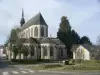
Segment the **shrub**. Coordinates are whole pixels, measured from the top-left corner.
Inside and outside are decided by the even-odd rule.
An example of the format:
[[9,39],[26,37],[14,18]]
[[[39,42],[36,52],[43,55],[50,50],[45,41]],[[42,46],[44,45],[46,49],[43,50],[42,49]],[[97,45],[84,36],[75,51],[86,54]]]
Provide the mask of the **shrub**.
[[69,61],[70,66],[71,65],[75,64],[75,60],[71,59]]
[[16,63],[25,64],[35,64],[36,62],[36,60],[26,60],[20,59],[22,60],[16,59],[12,59],[11,61]]
[[50,62],[50,60],[48,59],[37,59],[38,62]]

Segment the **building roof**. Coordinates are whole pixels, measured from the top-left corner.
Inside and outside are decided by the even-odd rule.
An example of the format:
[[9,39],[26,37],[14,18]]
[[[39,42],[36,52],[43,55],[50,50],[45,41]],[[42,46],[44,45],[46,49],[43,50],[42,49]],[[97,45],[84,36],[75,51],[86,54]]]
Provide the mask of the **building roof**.
[[60,45],[64,45],[64,43],[62,43],[59,39],[55,38],[51,38],[47,37],[43,38],[34,38],[30,37],[29,39],[24,38],[20,38],[20,40],[24,43],[39,44],[49,43],[50,45],[50,43],[53,44]]
[[60,40],[56,38],[52,38],[52,42],[53,41],[58,45],[64,45],[64,43]]
[[5,47],[2,45],[0,45],[0,49],[3,48]]
[[29,39],[23,38],[21,38],[22,42],[25,43],[29,43],[36,44],[40,44],[40,43],[37,39],[33,38],[30,37]]
[[94,45],[84,44],[80,44],[78,45],[73,45],[72,47],[72,51],[75,51],[79,46],[83,46],[85,48],[89,51],[91,52],[99,50],[100,52],[100,46]]
[[47,38],[43,38],[41,41],[41,43],[49,43],[59,45],[64,45],[64,43],[58,39],[57,38],[53,38],[45,37]]
[[21,30],[23,30],[33,25],[47,25],[44,19],[41,14],[42,13],[38,13],[38,14],[34,16],[34,17],[29,20],[24,24],[23,25],[21,28]]
[[47,43],[56,44],[51,38],[47,37],[45,39],[44,37],[41,41],[41,45],[43,43]]

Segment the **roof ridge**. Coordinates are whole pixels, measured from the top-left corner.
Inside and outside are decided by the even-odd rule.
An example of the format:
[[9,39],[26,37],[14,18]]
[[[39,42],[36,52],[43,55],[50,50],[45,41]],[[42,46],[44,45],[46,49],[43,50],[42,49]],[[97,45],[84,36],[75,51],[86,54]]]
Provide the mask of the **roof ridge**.
[[28,27],[32,26],[33,25],[47,25],[41,13],[39,11],[39,13],[35,15],[35,16],[31,18],[24,24],[23,25],[21,29],[22,29],[22,30],[27,28]]

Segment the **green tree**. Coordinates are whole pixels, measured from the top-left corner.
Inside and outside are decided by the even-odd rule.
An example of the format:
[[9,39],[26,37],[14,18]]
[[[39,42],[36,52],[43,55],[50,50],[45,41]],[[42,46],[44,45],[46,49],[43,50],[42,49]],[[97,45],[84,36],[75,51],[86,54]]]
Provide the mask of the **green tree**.
[[67,50],[67,54],[69,58],[72,56],[72,53],[70,49],[71,49],[72,43],[74,41],[71,40],[72,36],[71,31],[71,27],[67,18],[68,17],[63,16],[61,19],[61,23],[60,23],[58,32],[57,33],[57,38],[59,38],[66,46]]
[[22,47],[23,46],[22,41],[20,38],[18,38],[16,44],[18,48],[19,58],[20,61],[21,59]]
[[14,58],[15,60],[18,53],[18,48],[15,44],[13,47],[12,45],[12,49],[14,56]]
[[18,38],[16,29],[12,29],[10,35],[9,40],[10,44],[16,44],[16,42]]
[[92,44],[90,40],[87,36],[83,36],[80,40],[80,44],[88,44],[92,45]]
[[80,37],[76,31],[74,30],[72,30],[72,36],[73,44],[79,44],[80,42]]
[[22,46],[22,52],[25,58],[26,60],[28,55],[29,54],[27,46]]
[[71,31],[71,27],[68,20],[66,16],[63,16],[61,19],[61,21],[59,31],[62,32],[66,32]]
[[9,42],[9,38],[7,38],[7,40],[5,42],[4,47],[7,47]]
[[96,41],[97,45],[100,45],[100,34],[97,36],[97,40]]
[[[8,37],[6,44],[5,42],[5,47],[9,42],[10,46],[9,44],[10,48],[10,54],[12,50],[13,51],[15,56],[13,57],[16,57],[16,54],[18,54],[19,51],[18,51],[20,47],[19,45],[20,45],[18,42],[19,38],[18,37],[18,32],[20,32],[20,29],[18,28],[13,28],[10,33],[9,39]],[[16,47],[14,46],[13,50],[12,47],[14,45],[16,45]],[[17,46],[18,46],[18,47],[17,48]],[[17,52],[17,53],[16,53],[16,52]]]

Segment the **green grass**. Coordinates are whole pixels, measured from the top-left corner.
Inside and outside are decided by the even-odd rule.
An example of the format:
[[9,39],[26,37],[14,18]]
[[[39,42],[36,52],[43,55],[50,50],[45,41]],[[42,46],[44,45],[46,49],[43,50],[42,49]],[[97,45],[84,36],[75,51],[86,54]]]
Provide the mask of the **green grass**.
[[41,64],[43,65],[35,66],[30,66],[29,68],[36,70],[44,70],[56,68],[62,67],[62,65],[58,64],[47,64],[49,65],[45,64]]
[[100,71],[100,62],[96,61],[84,61],[84,62],[73,65],[67,65],[55,64],[45,65],[41,65],[33,67],[31,66],[32,69],[41,70],[52,70],[65,71]]

